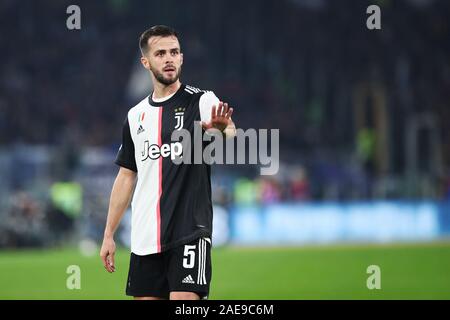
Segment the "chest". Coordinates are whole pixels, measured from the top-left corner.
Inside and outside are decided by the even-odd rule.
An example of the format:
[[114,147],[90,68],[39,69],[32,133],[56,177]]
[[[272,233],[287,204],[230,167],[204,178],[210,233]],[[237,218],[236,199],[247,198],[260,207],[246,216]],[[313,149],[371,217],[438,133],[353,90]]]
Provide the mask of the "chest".
[[133,124],[130,128],[133,138],[136,153],[140,158],[149,159],[157,158],[148,155],[158,154],[165,150],[158,150],[164,148],[168,149],[166,153],[169,153],[169,148],[173,145],[172,140],[172,134],[186,130],[193,136],[195,121],[200,121],[200,116],[198,102],[192,101],[187,101],[171,105],[161,106],[162,107],[147,106],[134,115]]

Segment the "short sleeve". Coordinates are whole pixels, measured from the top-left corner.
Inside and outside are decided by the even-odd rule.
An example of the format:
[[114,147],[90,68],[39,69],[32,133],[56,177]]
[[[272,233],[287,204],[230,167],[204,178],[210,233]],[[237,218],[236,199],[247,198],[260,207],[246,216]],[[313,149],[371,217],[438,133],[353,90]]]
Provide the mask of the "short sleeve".
[[220,101],[219,100],[217,96],[211,91],[206,91],[200,98],[199,103],[200,115],[201,121],[205,122],[209,122],[211,119],[211,111],[213,106],[219,107],[218,106]]
[[127,117],[124,123],[122,133],[122,143],[119,149],[115,160],[115,164],[120,165],[118,166],[124,167],[133,171],[137,172],[137,168],[135,158],[135,150],[133,141],[131,136],[129,122]]

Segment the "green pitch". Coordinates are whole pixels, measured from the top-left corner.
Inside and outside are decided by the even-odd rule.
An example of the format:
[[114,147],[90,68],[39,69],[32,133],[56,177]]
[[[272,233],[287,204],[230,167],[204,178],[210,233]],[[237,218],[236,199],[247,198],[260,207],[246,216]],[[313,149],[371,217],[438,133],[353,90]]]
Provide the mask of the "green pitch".
[[[221,248],[213,250],[213,278],[210,299],[450,299],[450,242],[438,243],[409,245],[307,247],[285,248]],[[0,299],[130,299],[123,294],[127,274],[129,254],[127,250],[121,249],[116,253],[117,272],[109,275],[104,269],[98,256],[88,257],[83,256],[75,249],[57,249],[38,251],[0,251]],[[66,272],[68,265],[79,265],[81,272],[81,290],[68,290],[65,282],[69,276]],[[369,276],[366,272],[368,265],[378,265],[381,269],[381,290],[367,290],[366,281]]]

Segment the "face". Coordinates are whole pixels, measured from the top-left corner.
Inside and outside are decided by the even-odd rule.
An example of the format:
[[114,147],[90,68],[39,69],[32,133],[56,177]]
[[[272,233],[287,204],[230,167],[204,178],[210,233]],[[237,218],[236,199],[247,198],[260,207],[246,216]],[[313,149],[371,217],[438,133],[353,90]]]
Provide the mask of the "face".
[[177,38],[173,36],[169,37],[151,37],[148,41],[148,49],[145,56],[141,57],[141,61],[145,68],[152,72],[155,80],[165,85],[170,85],[176,82],[179,78],[183,61],[183,55],[180,50],[180,46]]

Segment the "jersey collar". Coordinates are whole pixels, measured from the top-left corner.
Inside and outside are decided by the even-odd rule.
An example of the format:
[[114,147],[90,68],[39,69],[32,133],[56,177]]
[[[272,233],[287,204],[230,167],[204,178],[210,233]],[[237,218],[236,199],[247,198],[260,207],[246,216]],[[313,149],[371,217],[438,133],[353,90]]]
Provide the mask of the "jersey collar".
[[148,101],[151,107],[159,107],[167,105],[173,102],[174,101],[183,93],[185,86],[186,85],[182,84],[181,85],[174,95],[168,99],[164,101],[160,102],[157,102],[152,99],[153,91],[148,97]]

